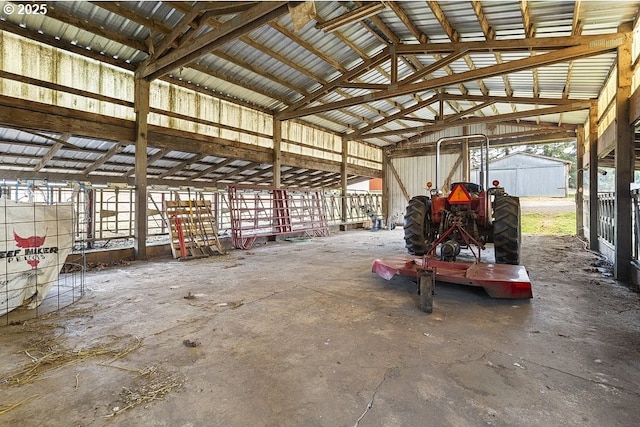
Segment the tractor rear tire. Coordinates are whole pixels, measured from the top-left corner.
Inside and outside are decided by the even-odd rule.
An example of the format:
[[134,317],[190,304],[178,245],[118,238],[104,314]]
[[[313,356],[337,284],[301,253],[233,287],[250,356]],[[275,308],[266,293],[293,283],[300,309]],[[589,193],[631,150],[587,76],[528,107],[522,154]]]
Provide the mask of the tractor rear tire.
[[521,235],[521,220],[519,198],[517,197],[502,195],[495,198],[493,232],[494,238],[495,261],[499,264],[507,264],[518,265],[520,261]]
[[404,219],[404,232],[405,246],[410,254],[420,256],[424,255],[430,248],[431,240],[427,241],[431,235],[431,200],[425,196],[415,196],[409,202],[406,209],[406,213]]

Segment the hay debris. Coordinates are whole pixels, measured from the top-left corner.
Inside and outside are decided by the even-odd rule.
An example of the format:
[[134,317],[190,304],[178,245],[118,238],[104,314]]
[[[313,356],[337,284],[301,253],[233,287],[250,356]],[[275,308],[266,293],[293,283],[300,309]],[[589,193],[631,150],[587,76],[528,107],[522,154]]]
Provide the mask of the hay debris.
[[135,381],[137,384],[133,387],[123,387],[118,402],[120,406],[115,406],[111,409],[111,413],[105,416],[105,418],[112,417],[131,408],[157,400],[162,400],[170,391],[182,388],[184,384],[184,379],[180,378],[173,374],[169,374],[154,366],[141,370]]
[[0,406],[0,415],[3,415],[12,410],[34,399],[39,395],[35,394],[20,401],[16,403],[11,404],[3,405]]
[[30,358],[30,363],[1,379],[0,384],[10,386],[18,386],[33,382],[47,372],[99,357],[110,357],[109,364],[141,347],[142,339],[128,335],[121,337],[113,336],[101,338],[107,342],[98,342],[94,345],[79,349],[68,349],[64,347],[61,335],[50,337],[44,337],[32,344],[31,348],[24,350],[25,354]]

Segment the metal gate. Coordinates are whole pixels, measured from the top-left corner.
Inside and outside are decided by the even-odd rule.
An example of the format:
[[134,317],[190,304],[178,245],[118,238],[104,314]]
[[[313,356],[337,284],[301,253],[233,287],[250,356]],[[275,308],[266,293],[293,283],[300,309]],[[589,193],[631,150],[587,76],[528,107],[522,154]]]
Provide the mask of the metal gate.
[[266,237],[279,235],[304,234],[308,236],[327,236],[329,232],[324,209],[324,193],[319,190],[281,189],[250,186],[230,186],[228,190],[231,221],[232,242],[235,248],[249,249],[258,237]]

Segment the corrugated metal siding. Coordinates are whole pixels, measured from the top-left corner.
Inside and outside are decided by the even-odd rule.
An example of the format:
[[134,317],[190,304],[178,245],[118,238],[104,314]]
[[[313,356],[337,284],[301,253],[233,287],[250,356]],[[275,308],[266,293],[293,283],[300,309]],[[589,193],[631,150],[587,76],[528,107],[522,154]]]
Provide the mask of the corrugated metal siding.
[[[133,102],[133,78],[131,73],[64,51],[6,33],[2,31],[0,38],[2,46],[0,62],[2,70],[90,92]],[[101,114],[133,120],[135,116],[132,108],[35,86],[2,78],[1,89],[3,95]]]
[[[394,166],[410,197],[429,194],[426,185],[427,182],[433,182],[435,188],[436,162],[435,156],[419,156],[407,158],[392,158],[390,163]],[[404,214],[407,202],[399,184],[390,170],[385,172],[389,182],[389,205],[391,214],[398,213]],[[446,178],[458,159],[459,154],[445,154],[441,156],[441,166],[442,182]],[[461,181],[463,180],[461,165],[459,166],[452,177],[452,182]]]
[[[540,197],[566,197],[568,183],[567,162],[523,154],[515,154],[491,162],[489,166],[489,181],[498,180],[508,194],[521,197],[533,196]],[[479,178],[479,170],[474,169],[471,176],[478,182]]]

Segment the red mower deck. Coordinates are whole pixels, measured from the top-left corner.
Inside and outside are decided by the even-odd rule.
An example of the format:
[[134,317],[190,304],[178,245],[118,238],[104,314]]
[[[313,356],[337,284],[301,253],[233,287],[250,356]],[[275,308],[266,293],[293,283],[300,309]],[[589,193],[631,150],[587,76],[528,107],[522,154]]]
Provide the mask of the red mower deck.
[[442,261],[429,258],[403,255],[374,260],[371,270],[388,281],[396,275],[418,278],[421,274],[430,273],[434,274],[437,281],[482,287],[490,297],[509,299],[532,298],[532,287],[525,266],[519,265],[485,263],[451,262]]

